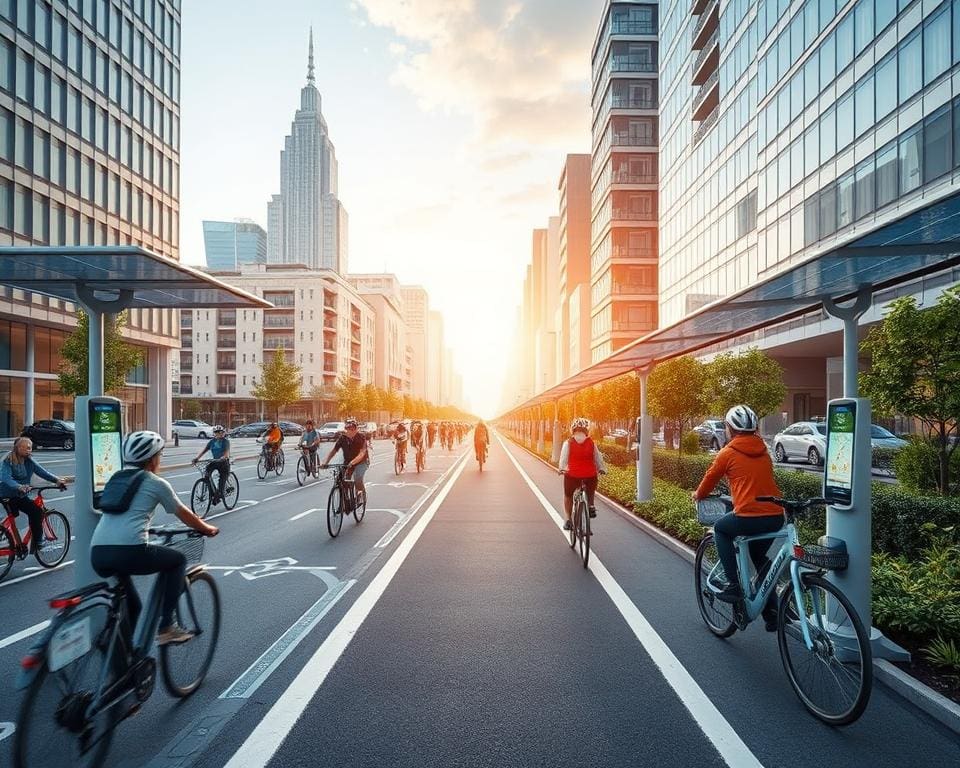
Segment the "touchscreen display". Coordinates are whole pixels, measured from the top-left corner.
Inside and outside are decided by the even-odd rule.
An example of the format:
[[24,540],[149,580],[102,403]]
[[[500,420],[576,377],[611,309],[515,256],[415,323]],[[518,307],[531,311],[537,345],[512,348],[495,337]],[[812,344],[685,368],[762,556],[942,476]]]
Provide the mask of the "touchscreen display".
[[826,499],[849,504],[851,499],[854,464],[854,454],[856,411],[856,403],[831,404],[828,413],[828,435],[824,485],[824,494]]
[[122,468],[120,409],[117,403],[95,403],[90,403],[90,433],[93,487],[94,495],[102,492],[107,482],[113,474]]

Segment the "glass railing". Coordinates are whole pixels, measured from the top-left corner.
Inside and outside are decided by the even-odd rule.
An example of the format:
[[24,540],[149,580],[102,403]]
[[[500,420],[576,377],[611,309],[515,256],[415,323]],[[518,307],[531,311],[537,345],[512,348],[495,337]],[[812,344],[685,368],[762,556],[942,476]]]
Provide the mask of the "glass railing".
[[713,72],[700,88],[694,98],[693,105],[693,112],[696,113],[698,109],[702,104],[718,80],[719,74],[719,68]]
[[614,283],[612,292],[615,294],[625,294],[646,295],[656,293],[656,287],[648,284],[624,283]]
[[613,258],[656,258],[657,254],[656,249],[649,247],[629,247],[625,246],[621,247],[615,246],[611,249]]
[[235,327],[236,325],[236,311],[234,310],[226,311],[222,310],[218,312],[218,326]]
[[611,144],[614,146],[656,146],[656,141],[653,135],[644,136],[626,133],[613,133],[611,136]]
[[295,324],[295,318],[291,315],[265,314],[264,319],[263,328],[293,328]]
[[289,350],[295,346],[295,339],[291,336],[289,337],[264,337],[264,341],[263,348],[269,350],[276,350],[282,348]]
[[272,303],[277,308],[293,308],[295,305],[295,297],[293,293],[272,294],[264,292],[264,300]]
[[608,71],[617,73],[624,72],[656,72],[656,63],[652,61],[648,57],[636,55],[623,55],[619,56],[611,56]]
[[657,30],[656,24],[652,21],[642,21],[620,20],[613,19],[610,24],[609,29],[609,34],[642,35],[657,35]]
[[623,209],[612,209],[612,220],[637,220],[652,221],[657,219],[656,214],[651,211],[635,211]]
[[700,123],[693,136],[693,141],[694,145],[700,142],[714,125],[717,121],[719,115],[720,107],[719,102],[707,117]]
[[218,336],[217,343],[217,347],[221,349],[236,349],[236,336]]
[[718,28],[699,52],[695,60],[692,71],[695,75],[699,70],[701,66],[713,49],[719,38],[719,28]]
[[658,178],[655,173],[633,173],[629,171],[618,171],[612,171],[612,183],[619,184],[657,184]]

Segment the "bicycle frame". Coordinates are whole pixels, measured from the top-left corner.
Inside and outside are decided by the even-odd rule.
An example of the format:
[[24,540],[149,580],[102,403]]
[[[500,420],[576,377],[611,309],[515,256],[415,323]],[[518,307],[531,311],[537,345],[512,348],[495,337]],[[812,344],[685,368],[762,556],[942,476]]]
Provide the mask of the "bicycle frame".
[[[21,534],[16,523],[16,518],[12,511],[4,505],[3,510],[6,514],[6,516],[0,525],[11,533],[15,547],[20,548],[26,547],[31,543],[32,537],[32,530],[28,525],[24,534]],[[48,523],[46,513],[46,507],[44,502],[42,509],[44,513],[41,522],[47,535],[50,540],[56,540],[54,534]],[[38,496],[43,502],[42,493],[38,493]]]

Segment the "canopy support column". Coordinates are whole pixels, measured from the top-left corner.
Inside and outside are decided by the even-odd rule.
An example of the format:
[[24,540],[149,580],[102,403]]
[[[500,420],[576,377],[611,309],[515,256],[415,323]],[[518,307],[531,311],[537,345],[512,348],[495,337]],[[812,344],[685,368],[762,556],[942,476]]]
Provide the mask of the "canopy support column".
[[555,400],[553,404],[553,423],[552,446],[551,460],[554,465],[558,465],[559,463],[561,448],[561,426],[559,420],[559,401]]
[[648,379],[652,366],[637,370],[640,386],[640,415],[638,419],[637,430],[638,449],[636,471],[637,502],[646,502],[653,500],[653,465],[652,452],[653,448],[652,427],[652,420],[648,412]]

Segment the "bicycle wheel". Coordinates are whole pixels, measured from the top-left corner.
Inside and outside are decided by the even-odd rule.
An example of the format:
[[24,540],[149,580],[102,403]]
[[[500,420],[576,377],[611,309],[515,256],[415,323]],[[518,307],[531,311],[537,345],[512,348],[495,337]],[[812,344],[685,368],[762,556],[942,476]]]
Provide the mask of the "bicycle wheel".
[[343,515],[343,503],[342,492],[339,482],[332,486],[328,497],[327,514],[327,525],[329,534],[333,539],[338,535],[342,527]]
[[231,510],[235,507],[238,501],[239,493],[239,480],[234,472],[230,472],[227,478],[224,489],[223,502],[226,509]]
[[[714,593],[707,587],[707,580],[719,561],[713,534],[707,534],[697,548],[695,560],[695,584],[697,603],[702,618],[712,633],[722,638],[730,637],[736,630],[733,614],[733,606],[716,599]],[[722,574],[722,566],[717,571]]]
[[211,493],[210,486],[205,477],[201,477],[195,483],[192,490],[190,500],[191,508],[195,515],[201,518],[205,517],[210,508],[211,502]]
[[582,499],[577,511],[579,550],[583,563],[583,567],[587,568],[589,559],[590,549],[590,521],[586,500]]
[[8,574],[14,562],[16,555],[13,538],[9,531],[5,528],[0,527],[0,582]]
[[284,469],[285,461],[284,455],[282,451],[278,451],[274,461],[274,467],[276,475],[278,476],[282,475]]
[[160,665],[165,686],[170,695],[179,698],[188,697],[198,689],[210,668],[219,638],[221,615],[219,592],[212,576],[207,571],[197,570],[187,576],[187,584],[180,598],[174,616],[177,624],[194,633],[194,637],[186,643],[165,645],[160,647]]
[[306,480],[308,473],[307,465],[305,459],[301,456],[298,461],[296,471],[296,476],[298,485],[303,486]]
[[258,461],[257,467],[257,471],[258,479],[262,480],[265,478],[268,471],[267,468],[266,457],[263,455],[261,455]]
[[42,528],[44,540],[44,548],[35,553],[36,560],[45,568],[54,568],[64,561],[69,551],[70,543],[70,526],[66,516],[55,510],[46,510],[42,524]]
[[395,460],[394,465],[396,475],[399,476],[402,470],[402,465],[401,458],[398,452],[395,456]]
[[[796,694],[807,709],[817,718],[830,725],[847,725],[857,720],[866,708],[872,689],[872,654],[867,633],[856,611],[846,596],[833,584],[817,574],[804,574],[801,578],[802,606],[798,605],[795,589],[789,588],[781,596],[778,619],[778,642],[785,671]],[[813,648],[808,649],[804,641],[799,618],[801,609],[806,618]]]
[[573,504],[571,514],[571,528],[569,532],[570,549],[575,549],[577,542],[577,528],[576,511],[578,507],[578,494],[574,493]]
[[417,450],[415,458],[416,472],[419,474],[422,470],[422,459],[421,454]]
[[355,490],[356,498],[356,503],[353,512],[356,523],[358,524],[363,520],[366,509],[366,498],[365,491]]
[[[113,728],[128,709],[133,698],[111,707],[102,708],[90,719],[86,710],[96,694],[102,675],[104,691],[118,678],[116,664],[107,657],[108,643],[93,645],[90,651],[62,668],[52,672],[45,660],[28,688],[20,709],[13,742],[13,764],[15,768],[43,768],[47,766],[64,765],[80,768],[98,768],[104,764],[113,736]],[[106,617],[92,617],[92,626],[100,626]],[[99,635],[109,639],[109,631]]]

